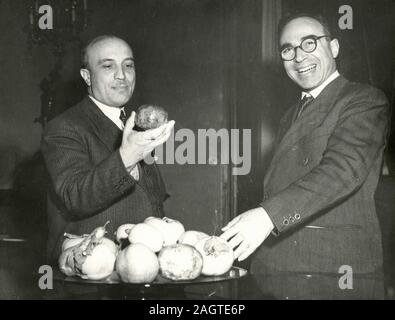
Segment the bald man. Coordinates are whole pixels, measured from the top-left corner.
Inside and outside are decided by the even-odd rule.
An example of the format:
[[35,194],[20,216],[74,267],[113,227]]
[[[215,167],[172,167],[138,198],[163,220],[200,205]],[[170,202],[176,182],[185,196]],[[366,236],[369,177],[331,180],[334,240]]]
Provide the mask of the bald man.
[[161,127],[143,132],[133,131],[135,115],[134,111],[125,123],[123,119],[126,105],[133,94],[136,76],[133,52],[125,41],[115,36],[104,35],[96,38],[89,42],[82,52],[82,66],[80,73],[87,86],[88,94],[82,101],[49,122],[43,136],[41,148],[51,180],[48,201],[49,238],[47,251],[50,262],[54,262],[58,259],[65,232],[78,235],[89,233],[95,228],[103,225],[109,220],[108,231],[111,235],[119,225],[126,223],[139,223],[149,216],[163,216],[163,204],[166,194],[165,187],[156,164],[146,164],[144,158],[152,152],[154,148],[167,141],[175,122],[171,121]]

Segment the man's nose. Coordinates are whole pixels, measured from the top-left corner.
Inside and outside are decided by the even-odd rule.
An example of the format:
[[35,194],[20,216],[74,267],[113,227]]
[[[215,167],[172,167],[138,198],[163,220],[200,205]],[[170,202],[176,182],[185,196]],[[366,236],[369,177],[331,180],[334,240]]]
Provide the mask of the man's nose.
[[118,67],[115,74],[114,75],[115,78],[118,79],[124,79],[125,77],[125,73],[122,67]]
[[306,54],[300,47],[296,47],[295,50],[295,60],[294,58],[295,62],[301,63],[299,62],[301,62],[305,59],[306,55]]

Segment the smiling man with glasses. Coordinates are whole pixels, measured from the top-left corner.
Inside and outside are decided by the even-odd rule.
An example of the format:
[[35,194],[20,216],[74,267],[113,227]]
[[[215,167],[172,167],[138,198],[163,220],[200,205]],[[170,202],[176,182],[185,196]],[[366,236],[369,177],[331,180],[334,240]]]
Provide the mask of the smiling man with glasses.
[[336,62],[335,60],[339,53],[339,44],[337,39],[332,39],[328,30],[317,19],[306,17],[302,17],[292,20],[285,24],[280,39],[280,52],[286,72],[291,79],[304,90],[310,91],[322,85],[330,76],[336,72]]
[[[382,257],[381,234],[375,208],[374,195],[380,173],[388,126],[389,112],[387,99],[382,92],[370,86],[349,81],[337,72],[336,60],[340,48],[338,40],[332,36],[327,22],[321,17],[303,14],[286,18],[279,25],[279,51],[287,76],[301,88],[300,101],[288,110],[281,121],[275,145],[276,149],[264,180],[264,197],[257,207],[241,214],[224,227],[222,237],[228,240],[234,250],[236,259],[244,260],[253,253],[250,270],[253,278],[264,295],[279,299],[382,299],[384,295],[382,273]],[[340,270],[349,270],[348,281],[341,280]]]

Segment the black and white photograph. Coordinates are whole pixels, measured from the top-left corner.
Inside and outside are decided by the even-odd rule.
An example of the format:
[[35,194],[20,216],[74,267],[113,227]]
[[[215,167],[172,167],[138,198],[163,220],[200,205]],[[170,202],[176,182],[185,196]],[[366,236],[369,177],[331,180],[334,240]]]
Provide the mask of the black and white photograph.
[[[153,300],[157,302],[144,309],[145,316],[232,315],[245,317],[248,300],[395,300],[395,28],[395,0],[0,0],[0,300]],[[202,305],[185,305],[186,301],[202,301]]]

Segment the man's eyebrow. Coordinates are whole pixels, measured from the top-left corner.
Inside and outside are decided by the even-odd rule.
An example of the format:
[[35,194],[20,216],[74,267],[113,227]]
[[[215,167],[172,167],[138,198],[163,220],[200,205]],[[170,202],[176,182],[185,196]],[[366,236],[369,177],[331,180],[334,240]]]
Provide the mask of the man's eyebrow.
[[313,34],[309,34],[311,35],[307,35],[301,38],[301,42],[302,41],[308,38],[316,38],[320,36]]
[[282,44],[280,47],[280,50],[282,50],[289,47],[291,47],[293,46],[289,43],[284,43],[286,44]]
[[[100,59],[98,62],[98,65],[108,62],[112,62],[116,60],[109,58],[102,58],[104,59]],[[134,58],[132,57],[128,57],[123,60],[124,61],[133,61],[134,63]]]
[[98,65],[102,64],[106,62],[113,62],[114,60],[115,59],[105,58],[103,59],[99,59],[98,64]]
[[[308,34],[310,35],[303,36],[300,40],[299,45],[305,40],[309,38],[317,38],[318,36],[314,34]],[[286,43],[280,46],[280,50],[281,50],[288,47],[292,47],[294,46],[290,43]]]

